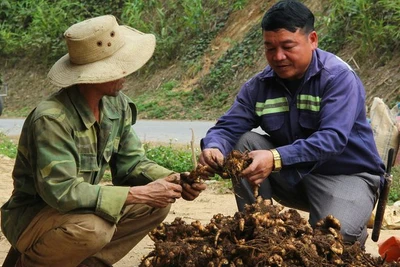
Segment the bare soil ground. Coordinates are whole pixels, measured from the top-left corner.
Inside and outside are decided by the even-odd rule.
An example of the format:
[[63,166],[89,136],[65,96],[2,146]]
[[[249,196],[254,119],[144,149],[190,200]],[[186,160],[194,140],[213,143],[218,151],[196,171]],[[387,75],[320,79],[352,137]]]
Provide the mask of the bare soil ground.
[[[178,216],[188,223],[197,220],[204,224],[209,223],[213,215],[220,213],[224,215],[233,215],[237,210],[233,193],[222,187],[220,182],[210,182],[206,190],[195,200],[191,202],[180,199],[174,204],[165,222],[171,222]],[[14,160],[0,155],[0,205],[7,201],[12,191],[12,181],[11,176]],[[139,265],[143,256],[146,256],[153,248],[154,243],[147,235],[133,250],[114,266],[119,267],[131,267]],[[8,242],[0,231],[0,267],[4,260],[10,246]],[[366,247],[366,251],[374,256],[378,256],[378,244],[374,242],[369,237]],[[383,241],[392,236],[400,234],[400,230],[382,230],[379,241]],[[308,214],[304,212],[299,212],[304,218],[308,218]]]

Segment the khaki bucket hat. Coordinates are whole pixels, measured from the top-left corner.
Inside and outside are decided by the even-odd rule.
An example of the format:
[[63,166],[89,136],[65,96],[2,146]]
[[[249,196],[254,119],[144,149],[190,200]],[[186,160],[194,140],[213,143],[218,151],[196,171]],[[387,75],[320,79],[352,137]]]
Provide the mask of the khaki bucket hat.
[[155,47],[156,42],[154,34],[146,34],[127,26],[118,24],[114,16],[110,15],[106,15],[86,20],[73,25],[65,31],[64,36],[68,49],[68,53],[61,58],[53,65],[48,74],[48,77],[53,84],[62,87],[67,87],[74,84],[91,83],[101,83],[116,80],[126,76],[134,72],[143,66],[152,57]]

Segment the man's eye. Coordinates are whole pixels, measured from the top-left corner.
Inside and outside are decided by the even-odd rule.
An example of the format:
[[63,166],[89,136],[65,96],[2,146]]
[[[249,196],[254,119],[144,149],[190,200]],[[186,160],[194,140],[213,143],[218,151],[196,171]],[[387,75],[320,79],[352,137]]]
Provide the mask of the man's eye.
[[293,46],[287,46],[282,48],[285,50],[289,50],[295,47]]

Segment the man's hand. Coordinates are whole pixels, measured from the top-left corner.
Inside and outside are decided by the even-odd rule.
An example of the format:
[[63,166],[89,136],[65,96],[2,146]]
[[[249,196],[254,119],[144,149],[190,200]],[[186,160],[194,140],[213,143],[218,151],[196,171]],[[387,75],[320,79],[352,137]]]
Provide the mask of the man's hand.
[[246,178],[251,184],[258,185],[262,183],[270,174],[273,168],[273,156],[271,151],[267,150],[256,150],[249,152],[249,157],[252,158],[252,162],[242,173],[243,178]]
[[224,162],[224,157],[220,150],[215,148],[210,148],[208,149],[204,149],[200,155],[199,159],[199,163],[205,166],[209,166],[207,175],[212,178],[215,174],[220,172]]
[[182,196],[182,187],[179,183],[179,174],[174,174],[169,176],[152,182],[146,185],[142,186],[137,186],[131,187],[125,204],[146,204],[152,207],[159,208],[163,208],[174,202]]
[[[182,179],[181,184],[183,189],[182,194],[182,198],[186,200],[191,201],[198,197],[201,192],[207,188],[206,184],[202,182],[196,182],[189,184],[185,182],[184,181],[183,183],[184,179]],[[189,172],[185,172],[180,174],[182,178],[182,176],[189,176],[190,174]]]

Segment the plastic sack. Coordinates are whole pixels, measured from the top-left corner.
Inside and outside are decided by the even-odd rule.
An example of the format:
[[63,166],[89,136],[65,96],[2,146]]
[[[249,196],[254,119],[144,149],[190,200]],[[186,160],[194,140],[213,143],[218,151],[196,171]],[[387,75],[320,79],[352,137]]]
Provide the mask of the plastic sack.
[[[385,212],[381,227],[382,230],[400,230],[400,207],[398,206],[393,205],[391,206],[386,206]],[[375,217],[376,211],[376,206],[371,215],[367,225],[368,228],[373,228],[374,224]]]
[[[399,112],[399,108],[397,104],[391,111],[381,98],[375,97],[372,104],[370,111],[370,120],[378,152],[385,165],[387,164],[388,152],[390,148],[394,148],[394,155],[397,155],[399,146],[399,130],[397,126],[397,119]],[[395,162],[395,158],[392,164],[392,166]]]

